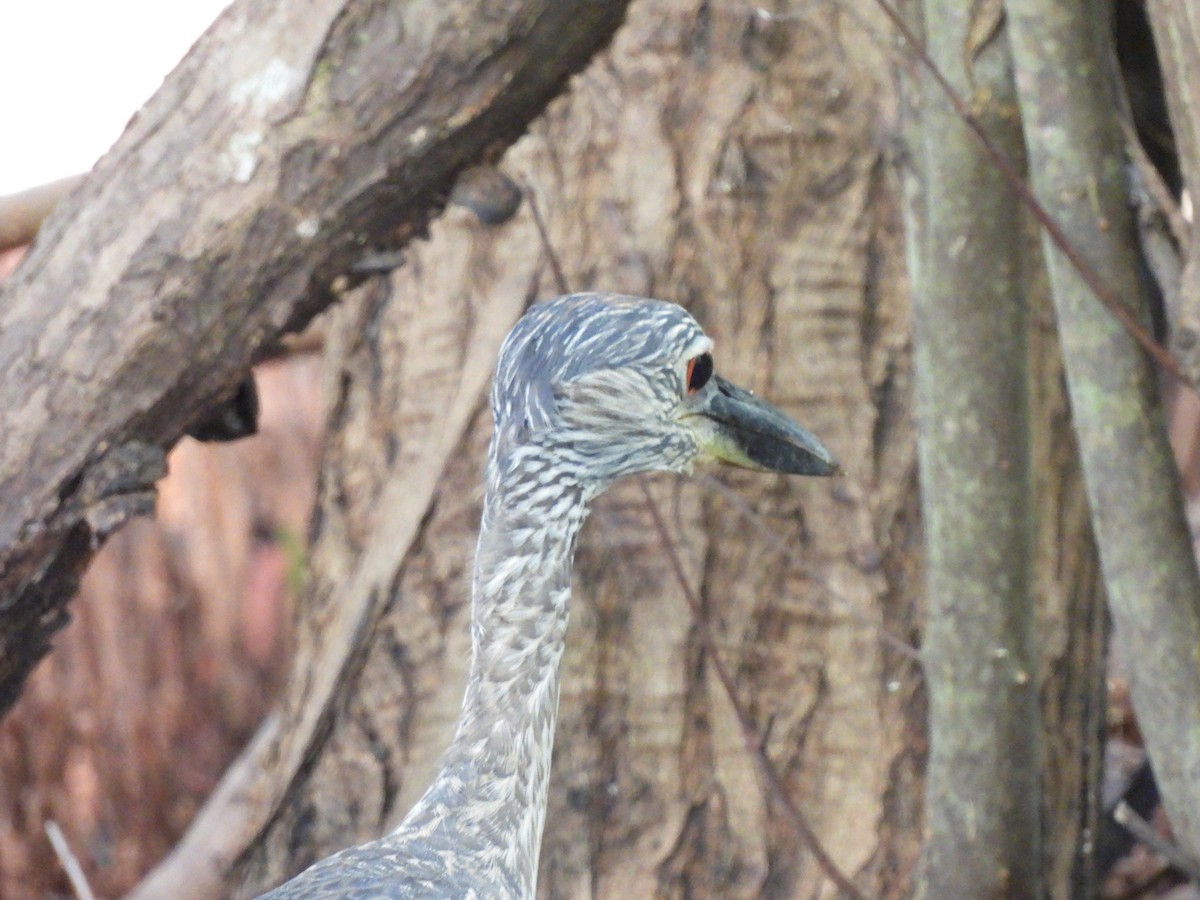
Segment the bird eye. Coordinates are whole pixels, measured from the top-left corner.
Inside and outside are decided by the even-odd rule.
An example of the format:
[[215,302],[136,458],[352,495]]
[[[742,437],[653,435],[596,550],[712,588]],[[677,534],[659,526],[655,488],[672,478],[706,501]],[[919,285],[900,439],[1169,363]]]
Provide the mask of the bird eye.
[[688,394],[693,394],[702,389],[709,381],[713,372],[713,363],[711,354],[704,353],[688,361],[686,372],[686,382]]

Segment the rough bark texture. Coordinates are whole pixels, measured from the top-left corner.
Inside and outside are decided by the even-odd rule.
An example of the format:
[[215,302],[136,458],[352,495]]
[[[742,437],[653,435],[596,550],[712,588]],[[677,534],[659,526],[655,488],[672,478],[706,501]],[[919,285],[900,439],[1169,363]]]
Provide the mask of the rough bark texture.
[[[784,405],[828,440],[852,474],[838,485],[807,484],[725,473],[721,481],[657,482],[696,583],[755,717],[773,722],[769,750],[825,847],[868,896],[908,896],[922,837],[923,697],[913,663],[881,636],[916,642],[920,572],[905,312],[899,274],[898,205],[882,154],[894,113],[886,34],[865,1],[848,17],[816,8],[779,17],[679,0],[641,3],[620,40],[504,163],[538,195],[570,285],[656,294],[688,303],[716,338],[721,368]],[[282,710],[233,772],[175,855],[145,886],[145,895],[180,897],[180,884],[213,894],[210,862],[240,856],[228,877],[246,894],[395,822],[424,787],[457,717],[466,660],[467,574],[478,517],[478,481],[488,424],[482,410],[484,385],[501,335],[531,298],[557,292],[527,206],[512,221],[487,227],[465,209],[451,209],[390,283],[362,291],[338,313],[327,380],[332,423],[295,679]],[[833,890],[761,787],[724,698],[713,688],[704,655],[635,488],[625,487],[601,502],[582,546],[541,881],[544,896],[830,896]],[[1039,542],[1039,659],[1037,675],[1048,734],[1045,784],[1049,880],[1055,897],[1066,897],[1077,848],[1086,844],[1087,751],[1094,747],[1099,646],[1094,565],[1053,342],[1038,335],[1034,354]]]
[[618,0],[387,3],[368,0],[322,0],[304,6],[245,0],[224,13],[134,120],[118,144],[45,226],[33,251],[0,291],[0,391],[7,399],[0,417],[0,495],[21,500],[0,507],[0,711],[11,704],[26,674],[62,623],[76,576],[96,545],[124,520],[150,510],[166,447],[212,402],[231,389],[256,353],[330,302],[332,282],[377,244],[400,245],[423,228],[463,166],[510,143],[621,23],[626,5]]
[[[1034,525],[1030,442],[1029,313],[1023,257],[1022,211],[1017,197],[937,86],[928,80],[923,93],[925,217],[920,278],[913,284],[922,502],[927,548],[928,621],[923,651],[930,702],[930,750],[926,787],[927,840],[921,894],[931,898],[1037,898],[1045,893],[1041,827],[1042,731],[1036,679]],[[1021,159],[1021,135],[1006,36],[997,11],[952,0],[925,0],[927,51],[962,95],[973,95],[975,114],[996,145],[1013,161]]]
[[[1103,308],[1061,254],[1047,246],[1047,256],[1068,377],[1071,402],[1116,633],[1131,672],[1132,695],[1167,810],[1180,843],[1195,853],[1200,846],[1200,722],[1195,701],[1200,695],[1200,669],[1195,652],[1200,640],[1200,580],[1183,512],[1177,476],[1167,439],[1154,370],[1124,328]],[[1037,195],[1103,279],[1140,316],[1144,316],[1129,211],[1126,207],[1120,134],[1113,116],[1111,87],[1096,29],[1085,8],[1032,0],[1008,0],[1007,7],[1029,158]]]
[[[780,13],[694,0],[643,0],[617,46],[549,114],[505,164],[538,195],[571,285],[672,296],[692,307],[717,340],[720,367],[783,405],[823,436],[851,472],[841,483],[814,484],[742,474],[654,484],[726,657],[758,722],[772,722],[768,750],[823,844],[869,897],[909,896],[922,838],[924,699],[914,664],[882,635],[917,642],[921,572],[898,201],[885,159],[895,119],[889,36],[870,0]],[[466,660],[466,573],[474,543],[486,418],[482,399],[499,338],[531,298],[557,292],[527,207],[511,220],[471,199],[495,224],[455,207],[389,283],[373,282],[338,309],[326,377],[331,421],[295,675],[284,702],[222,784],[175,855],[143,886],[143,896],[214,896],[276,881],[336,847],[373,835],[400,817],[425,784],[457,714]],[[634,486],[599,505],[582,549],[542,877],[544,896],[828,897],[836,895],[759,781]],[[1080,838],[1080,763],[1091,744],[1097,634],[1090,550],[1051,341],[1035,355],[1036,416],[1051,425],[1034,445],[1039,498],[1039,681],[1048,732],[1046,798],[1050,882],[1063,885]],[[181,361],[204,395],[231,383],[265,331],[251,341],[231,332],[229,360]],[[156,388],[135,382],[134,402]],[[274,244],[258,242],[270,269]]]
[[[661,0],[637,5],[613,52],[586,73],[504,164],[538,196],[571,287],[621,290],[673,298],[688,304],[715,337],[720,368],[788,409],[832,446],[851,475],[834,485],[722,473],[730,493],[704,482],[655,482],[727,659],[758,722],[774,721],[768,749],[821,842],[869,897],[905,896],[919,849],[923,703],[914,664],[881,639],[881,628],[914,640],[914,463],[897,204],[881,154],[880,132],[895,115],[885,36],[867,2],[850,18],[825,8],[772,20],[745,8]],[[527,206],[507,224],[487,227],[463,209],[450,209],[388,286],[364,290],[340,311],[329,374],[331,426],[297,671],[278,721],[286,737],[260,757],[270,779],[241,782],[240,797],[266,797],[273,814],[257,826],[233,873],[243,893],[280,880],[322,854],[374,835],[401,816],[426,783],[458,713],[466,658],[467,574],[477,523],[481,459],[488,428],[483,392],[500,338],[529,300],[557,292]],[[710,681],[705,655],[635,487],[626,484],[598,505],[581,550],[540,888],[542,896],[831,896],[831,888],[756,776],[726,701]],[[184,845],[158,884],[190,884],[166,877],[206,851],[200,839]],[[209,809],[210,821],[238,815],[235,805]]]

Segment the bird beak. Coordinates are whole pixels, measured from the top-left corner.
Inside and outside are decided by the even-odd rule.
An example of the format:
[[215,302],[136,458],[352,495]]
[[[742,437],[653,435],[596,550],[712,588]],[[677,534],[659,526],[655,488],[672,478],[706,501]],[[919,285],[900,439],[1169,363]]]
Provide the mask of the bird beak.
[[695,412],[704,422],[700,438],[703,450],[719,461],[748,469],[793,474],[823,476],[838,474],[841,470],[831,454],[812,433],[795,423],[780,410],[715,374],[713,380],[715,387],[707,404]]

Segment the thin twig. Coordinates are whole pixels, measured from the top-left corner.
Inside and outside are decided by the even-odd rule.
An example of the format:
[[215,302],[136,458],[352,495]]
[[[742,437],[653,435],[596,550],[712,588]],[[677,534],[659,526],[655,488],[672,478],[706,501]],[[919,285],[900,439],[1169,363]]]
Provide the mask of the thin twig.
[[919,62],[928,72],[948,99],[960,119],[976,137],[985,153],[1020,200],[1026,206],[1057,248],[1067,259],[1090,290],[1152,359],[1180,382],[1199,394],[1200,389],[1184,371],[1173,355],[1157,342],[1113,292],[1109,290],[1099,275],[1072,243],[1056,220],[1041,203],[1013,162],[996,146],[963,97],[946,78],[902,16],[889,0],[874,0],[904,39]]
[[1169,324],[1173,327],[1179,316],[1179,297],[1184,263],[1180,250],[1189,246],[1188,225],[1162,177],[1144,150],[1126,113],[1122,111],[1117,116],[1133,166],[1130,191],[1142,255],[1161,293]]
[[543,247],[547,255],[556,284],[557,291],[561,294],[569,294],[569,287],[561,263],[548,235],[548,231],[542,216],[532,189],[527,185],[522,185],[522,190],[530,207],[531,213]]
[[85,874],[77,858],[72,851],[59,825],[53,820],[47,820],[44,824],[44,828],[51,845],[69,881],[76,896],[80,900],[95,900],[95,895],[90,887]]
[[740,698],[733,679],[721,658],[706,617],[697,597],[688,582],[674,544],[646,483],[645,476],[640,476],[638,482],[675,576],[684,594],[699,636],[732,707],[741,729],[745,746],[755,759],[762,775],[773,795],[783,806],[789,820],[825,874],[842,892],[855,900],[865,900],[865,896],[839,868],[825,850],[792,797],[778,769],[767,753],[763,733],[758,729]]
[[1200,862],[1178,846],[1160,836],[1151,824],[1141,817],[1126,800],[1120,800],[1112,811],[1112,819],[1123,827],[1140,842],[1165,859],[1176,869],[1195,883],[1200,884]]

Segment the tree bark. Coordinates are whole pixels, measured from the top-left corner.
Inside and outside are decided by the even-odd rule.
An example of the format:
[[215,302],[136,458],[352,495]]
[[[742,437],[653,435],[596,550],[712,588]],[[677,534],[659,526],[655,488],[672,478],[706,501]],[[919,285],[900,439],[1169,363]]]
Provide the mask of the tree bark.
[[[899,201],[886,155],[896,115],[890,37],[872,2],[780,13],[690,0],[643,0],[618,43],[512,154],[505,166],[537,195],[570,286],[654,294],[685,302],[717,338],[719,366],[789,409],[826,439],[852,474],[836,484],[801,483],[739,473],[653,485],[720,645],[794,799],[837,864],[870,897],[910,896],[922,839],[925,698],[911,647],[919,638],[921,561]],[[550,263],[527,206],[508,220],[498,204],[456,191],[459,200],[395,275],[350,293],[330,332],[327,391],[332,430],[328,439],[295,672],[283,703],[224,781],[177,852],[143,885],[141,896],[210,896],[270,885],[319,856],[395,823],[423,788],[457,715],[466,661],[467,574],[478,517],[478,482],[487,430],[484,391],[500,337],[531,298],[555,293]],[[627,486],[600,503],[582,547],[541,883],[544,896],[832,896],[832,887],[760,781],[636,490]],[[1084,753],[1094,742],[1097,640],[1094,572],[1052,344],[1035,335],[1035,441],[1039,512],[1039,661],[1037,671],[1047,732],[1045,793],[1050,881],[1062,885],[1082,839]],[[205,346],[167,368],[205,397],[219,395],[284,322],[297,321],[321,304],[280,282],[279,247],[292,232],[245,245],[246,231],[230,223],[243,244],[208,235],[238,266],[265,252],[264,297],[216,298],[236,319],[225,348]],[[138,414],[119,427],[175,436],[199,406],[166,410],[151,387],[125,373]],[[341,201],[349,177],[375,200],[389,191],[314,142],[306,146],[335,185],[330,215],[370,215]],[[359,255],[321,244],[319,274]],[[341,132],[347,145],[380,123],[369,115]],[[300,120],[285,115],[262,139],[268,146]],[[122,421],[117,393],[94,421]],[[363,40],[373,47],[390,13],[382,9]],[[315,67],[309,95],[329,84],[329,68]],[[387,84],[394,51],[366,86]],[[137,284],[115,295],[146,300]],[[157,129],[134,130],[151,147]],[[155,277],[142,252],[140,278]],[[209,71],[193,58],[184,71]]]
[[[1183,512],[1177,474],[1167,438],[1154,370],[1126,330],[1101,305],[1060,251],[1045,245],[1087,488],[1117,637],[1130,667],[1133,702],[1176,836],[1193,854],[1200,848],[1200,721],[1194,700],[1200,696],[1200,670],[1194,649],[1200,645],[1200,577]],[[1138,279],[1131,220],[1125,198],[1121,135],[1113,115],[1112,87],[1097,27],[1084,6],[1067,6],[1035,0],[1008,0],[1007,5],[1027,147],[1037,196],[1103,279],[1139,319],[1147,316]]]
[[[719,483],[657,479],[653,487],[730,666],[757,721],[772,724],[767,750],[824,847],[869,897],[905,897],[919,850],[923,697],[912,657],[893,648],[914,638],[915,595],[906,589],[916,562],[914,455],[897,201],[876,132],[895,115],[885,39],[869,3],[857,5],[870,31],[826,8],[774,19],[746,9],[677,0],[638,4],[616,46],[505,160],[505,169],[531,185],[571,289],[621,290],[675,299],[689,305],[715,338],[720,369],[783,405],[828,441],[852,475],[835,485],[725,473]],[[457,717],[467,656],[467,574],[478,518],[478,482],[488,429],[483,393],[499,339],[530,299],[557,293],[528,204],[508,223],[488,227],[465,209],[451,208],[388,285],[364,290],[341,310],[331,332],[331,424],[296,671],[277,723],[284,737],[261,757],[270,776],[242,786],[266,808],[230,875],[242,894],[276,883],[318,857],[394,824],[424,787]],[[599,502],[580,551],[540,888],[542,896],[828,896],[831,886],[772,798],[764,794],[727,702],[714,686],[698,635],[635,486],[624,485]],[[172,866],[204,858],[204,841],[183,845]]]
[[[1036,898],[1045,894],[1041,832],[1042,726],[1037,697],[1033,545],[1035,516],[1031,471],[1029,307],[1019,200],[932,80],[923,90],[924,230],[920,276],[914,287],[915,337],[923,515],[927,547],[928,621],[923,651],[930,701],[930,752],[926,784],[927,839],[921,894],[931,898]],[[957,0],[925,0],[928,53],[959,92],[974,96],[975,114],[993,142],[1014,162],[1021,159],[1021,134],[1006,35],[997,10],[966,6]]]
[[97,544],[127,518],[150,511],[164,448],[243,376],[253,357],[332,301],[335,284],[371,248],[398,247],[423,230],[463,167],[506,146],[611,35],[625,15],[622,0],[402,3],[330,0],[300,6],[245,0],[231,7],[202,38],[88,179],[52,217],[22,267],[0,289],[0,390],[7,399],[0,417],[0,496],[17,499],[0,509],[0,712],[11,705],[27,673],[66,618],[66,606],[80,570]]
[[[819,486],[728,474],[724,483],[660,481],[688,567],[754,715],[773,724],[768,749],[825,848],[868,896],[908,897],[921,844],[924,697],[907,643],[918,637],[920,571],[906,317],[900,274],[899,207],[877,135],[895,113],[886,39],[869,2],[855,8],[852,26],[829,9],[782,16],[661,0],[639,5],[617,44],[504,163],[541,198],[551,244],[571,287],[650,293],[687,302],[715,336],[723,370],[759,386],[827,438],[852,475],[840,484]],[[555,293],[551,264],[527,206],[513,220],[489,227],[464,209],[451,209],[392,281],[357,294],[331,331],[329,441],[296,674],[281,712],[143,895],[176,896],[211,859],[214,837],[234,835],[215,855],[237,861],[223,876],[244,895],[278,881],[340,846],[372,837],[399,819],[424,787],[457,716],[467,652],[465,600],[484,442],[483,383],[499,338],[531,297]],[[706,658],[636,491],[626,487],[600,502],[581,551],[541,882],[543,896],[819,896],[831,891],[807,848],[762,790],[727,703],[711,684]],[[1043,795],[1049,831],[1058,836],[1045,864],[1054,897],[1065,897],[1087,833],[1102,639],[1094,564],[1053,342],[1034,334],[1038,498],[1039,686],[1048,741]]]
[[[1105,707],[1104,657],[1107,631],[1099,569],[1065,392],[1061,355],[1054,330],[1044,327],[1053,314],[1035,223],[1022,211],[958,118],[939,86],[927,78],[910,78],[905,83],[915,94],[905,128],[913,165],[905,168],[909,271],[917,296],[917,356],[924,361],[922,419],[931,434],[922,458],[932,483],[923,486],[926,518],[931,557],[929,633],[924,647],[940,712],[931,712],[931,756],[927,784],[929,826],[921,889],[926,896],[1032,896],[1040,890],[1057,899],[1095,897],[1092,848],[1099,818],[1101,741]],[[966,17],[950,7],[931,11],[929,49],[1015,164],[1023,155],[1009,133],[1018,125],[1006,76],[1007,43],[997,9],[977,3]],[[1006,445],[1016,458],[1027,453],[1033,486],[1032,514],[1036,536],[1022,572],[1000,565],[989,572],[985,559],[997,546],[990,501],[970,517],[963,512],[980,501],[976,488],[948,486],[955,477],[992,485],[993,494],[1007,481],[1014,501],[1024,490],[1014,472],[975,471],[975,464]],[[1011,665],[1013,637],[1022,642],[1040,713],[1032,713],[1008,690],[979,691],[997,666]],[[993,597],[1024,580],[1036,603],[1025,615],[999,608]],[[972,830],[954,822],[954,812],[968,811],[975,828],[999,831],[995,841],[972,841]],[[1039,818],[1046,840],[1040,855],[1023,861],[1015,848],[1036,840]],[[1012,446],[1022,405],[1028,405],[1027,449]],[[1010,295],[973,307],[970,298],[997,286],[1007,283]],[[1024,798],[1007,793],[1003,783],[1016,777],[1028,781]],[[1011,759],[1028,745],[1041,747],[1039,768],[1026,758]],[[985,362],[995,370],[994,380],[980,384],[971,373]],[[1026,379],[1029,399],[1010,394],[1007,405],[994,402]],[[1040,721],[1041,736],[1020,733],[1022,720]],[[977,758],[992,759],[993,772],[980,774]],[[1010,551],[1020,557],[1020,522]],[[971,384],[978,394],[970,404],[961,395]],[[978,327],[993,314],[1009,322]],[[986,249],[973,270],[963,261]],[[995,352],[1003,334],[1008,356]],[[990,577],[996,590],[979,594]],[[1010,652],[996,660],[994,649],[1003,646]]]

